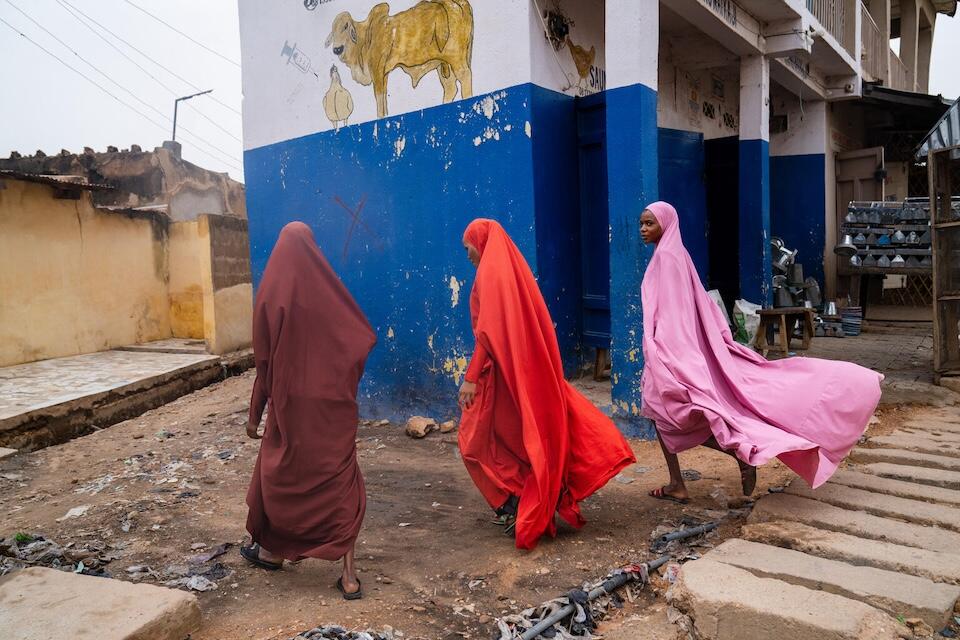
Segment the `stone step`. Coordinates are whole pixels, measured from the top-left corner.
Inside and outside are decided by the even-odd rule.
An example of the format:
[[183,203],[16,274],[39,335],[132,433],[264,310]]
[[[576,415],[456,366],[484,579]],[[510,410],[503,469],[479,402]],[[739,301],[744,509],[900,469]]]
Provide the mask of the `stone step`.
[[746,524],[741,531],[742,537],[748,540],[782,547],[833,560],[841,560],[850,564],[877,568],[927,578],[935,582],[960,585],[960,553],[948,553],[916,548],[878,540],[865,539],[844,533],[815,528],[798,522],[775,521],[762,523]]
[[837,484],[882,494],[947,505],[960,508],[960,491],[882,477],[850,469],[840,469],[830,479],[826,485]]
[[106,578],[88,576],[33,566],[0,578],[0,627],[4,640],[48,640],[54,638],[95,638],[102,640],[148,639],[153,640],[183,640],[199,628],[201,617],[196,597],[183,591],[143,584],[137,584]]
[[913,437],[919,437],[939,442],[952,443],[960,443],[960,432],[951,432],[936,430],[925,430],[904,426],[888,435],[907,435]]
[[939,419],[935,418],[926,418],[922,419],[914,419],[904,422],[902,426],[914,429],[928,431],[932,431],[948,433],[960,433],[960,421]]
[[742,569],[705,558],[684,564],[677,580],[668,593],[670,604],[693,619],[697,631],[703,640],[767,640],[774,637],[795,640],[892,640],[898,637],[896,621],[882,612],[864,603],[822,591],[816,591],[777,580],[758,577]]
[[840,561],[826,559],[796,551],[740,539],[730,539],[706,554],[705,558],[741,568],[759,577],[772,578],[814,590],[820,590],[863,602],[894,616],[918,617],[938,631],[948,623],[960,594],[960,587],[936,583],[928,579],[870,567],[856,566]]
[[781,493],[766,496],[756,503],[748,522],[791,521],[804,523],[818,528],[841,532],[859,537],[886,541],[908,546],[954,554],[960,547],[960,534],[952,531],[884,518],[859,511],[852,511],[807,498]]
[[893,434],[885,436],[877,436],[869,439],[868,444],[872,447],[879,447],[917,452],[922,453],[960,458],[960,442],[940,441],[916,435],[908,434],[897,435]]
[[882,477],[905,481],[929,486],[960,490],[960,472],[886,463],[873,463],[855,467],[859,470]]
[[827,483],[813,491],[804,481],[798,478],[785,489],[785,493],[822,502],[847,509],[864,511],[877,516],[894,518],[918,524],[960,531],[960,508],[882,494],[842,485]]
[[921,453],[899,449],[878,448],[874,449],[858,447],[851,452],[850,458],[855,462],[864,464],[884,462],[960,472],[960,458],[954,458],[946,456]]

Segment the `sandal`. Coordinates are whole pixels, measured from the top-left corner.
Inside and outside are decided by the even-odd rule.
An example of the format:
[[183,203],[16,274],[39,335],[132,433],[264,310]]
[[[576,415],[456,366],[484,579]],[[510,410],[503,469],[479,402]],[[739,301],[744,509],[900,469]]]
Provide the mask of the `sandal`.
[[664,486],[652,490],[647,494],[651,497],[661,500],[669,501],[684,505],[689,503],[690,499],[688,498],[679,498],[666,492],[666,487]]
[[743,495],[746,496],[750,496],[754,491],[757,480],[757,471],[756,467],[747,465],[748,466],[741,466],[740,473]]
[[261,568],[272,571],[278,570],[282,568],[282,561],[277,563],[264,560],[259,557],[259,552],[261,548],[260,544],[255,542],[249,546],[241,546],[239,550],[241,556],[250,563]]
[[516,520],[516,516],[512,515],[507,515],[506,520],[504,524],[504,535],[511,536],[515,536]]
[[502,515],[497,515],[489,521],[494,525],[501,526],[506,526],[512,516],[509,514],[500,514]]
[[359,579],[357,581],[359,586],[357,591],[353,592],[347,592],[343,586],[342,577],[337,579],[336,585],[337,589],[341,592],[343,599],[349,601],[361,599],[363,596],[362,589],[362,585]]

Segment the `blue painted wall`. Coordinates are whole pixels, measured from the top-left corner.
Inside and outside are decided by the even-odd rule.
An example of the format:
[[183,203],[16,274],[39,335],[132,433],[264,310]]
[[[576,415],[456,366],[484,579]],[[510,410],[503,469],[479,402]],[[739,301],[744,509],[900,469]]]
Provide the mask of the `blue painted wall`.
[[739,147],[739,245],[740,293],[743,298],[758,304],[772,304],[770,229],[769,143],[764,140],[741,140]]
[[659,199],[669,202],[677,209],[684,243],[696,267],[702,283],[707,285],[709,272],[708,225],[706,202],[706,187],[704,173],[704,138],[702,133],[662,128],[658,132],[659,178]]
[[821,287],[825,286],[824,278],[825,212],[825,157],[822,153],[809,155],[775,156],[770,158],[770,214],[772,235],[782,237],[788,247],[798,250],[798,260],[803,265],[804,275],[816,277]]
[[537,247],[538,281],[554,321],[567,375],[579,372],[583,357],[581,342],[581,305],[579,179],[575,98],[533,85],[531,89],[531,107],[534,196]]
[[609,195],[611,289],[612,349],[612,397],[615,415],[626,433],[650,438],[654,436],[652,423],[639,417],[642,400],[640,382],[643,365],[642,337],[643,333],[640,286],[645,269],[652,254],[652,249],[645,247],[639,237],[639,217],[645,205],[658,199],[657,110],[657,92],[643,85],[638,84],[606,91],[607,134],[607,163]]
[[[291,220],[303,220],[313,228],[317,241],[377,330],[379,344],[371,355],[361,389],[361,407],[365,416],[401,417],[421,412],[443,417],[455,414],[456,373],[464,368],[473,348],[468,299],[474,273],[461,245],[462,232],[471,219],[482,216],[500,219],[536,272],[538,232],[556,249],[544,249],[544,265],[551,257],[549,251],[563,252],[562,243],[547,228],[538,229],[533,215],[537,207],[533,176],[534,144],[525,131],[534,102],[545,119],[555,117],[551,107],[526,84],[493,93],[497,106],[491,120],[473,106],[485,96],[249,150],[244,155],[253,273],[258,282],[281,227]],[[550,281],[541,284],[562,311],[557,314],[565,335],[570,331],[569,304]],[[540,200],[543,210],[552,208],[546,185],[540,185]],[[451,276],[460,284],[459,301],[454,305]],[[354,212],[363,203],[358,222],[338,201]],[[549,152],[551,143],[545,140],[540,152]],[[493,129],[499,139],[485,137]]]

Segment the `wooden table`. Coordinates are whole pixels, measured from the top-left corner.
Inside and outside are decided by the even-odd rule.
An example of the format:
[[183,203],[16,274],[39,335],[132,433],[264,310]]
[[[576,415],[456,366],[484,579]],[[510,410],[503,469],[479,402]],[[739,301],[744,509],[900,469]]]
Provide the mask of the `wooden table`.
[[[790,350],[790,341],[795,324],[799,322],[802,327],[802,349],[808,349],[814,333],[814,310],[803,307],[781,307],[783,308],[763,309],[759,310],[760,322],[754,342],[754,348],[761,352],[765,358],[770,350],[782,352],[786,356]],[[779,339],[778,344],[771,344],[768,340],[768,331],[775,323],[779,325]]]

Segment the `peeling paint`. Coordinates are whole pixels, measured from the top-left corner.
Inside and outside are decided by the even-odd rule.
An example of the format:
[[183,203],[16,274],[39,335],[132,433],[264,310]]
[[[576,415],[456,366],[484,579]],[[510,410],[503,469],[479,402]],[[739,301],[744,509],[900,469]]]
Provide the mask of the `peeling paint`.
[[468,362],[465,356],[461,354],[453,357],[449,357],[445,359],[443,367],[444,372],[451,376],[456,384],[459,385],[464,377],[468,366]]
[[395,153],[395,157],[398,158],[401,156],[405,148],[406,140],[404,136],[400,136],[394,143]]
[[374,122],[372,133],[372,135],[375,141],[378,141],[378,123]]
[[386,335],[388,339],[394,339],[395,337],[395,333],[393,328],[389,327]]
[[639,349],[634,348],[628,351],[628,358],[630,362],[637,362],[638,350]]
[[451,276],[449,282],[449,286],[451,290],[451,308],[455,308],[459,303],[460,294],[461,286],[460,282],[453,276]]
[[531,124],[529,121],[525,121],[524,127],[525,133],[528,138],[532,138],[532,129]]
[[512,124],[506,124],[503,130],[506,132],[508,132],[512,130]]

